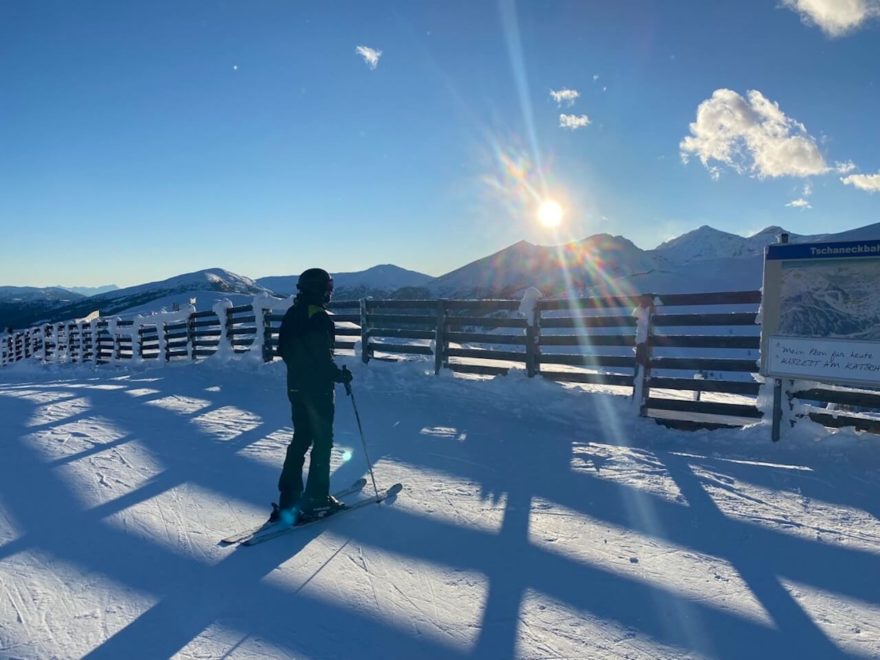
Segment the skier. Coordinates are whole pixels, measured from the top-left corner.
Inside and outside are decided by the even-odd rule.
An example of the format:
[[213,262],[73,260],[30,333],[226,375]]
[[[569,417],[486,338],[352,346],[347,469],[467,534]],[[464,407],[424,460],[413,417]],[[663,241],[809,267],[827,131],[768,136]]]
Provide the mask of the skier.
[[[270,522],[280,521],[286,524],[326,516],[343,505],[329,494],[330,455],[333,442],[333,421],[335,405],[335,383],[349,384],[352,378],[350,370],[339,368],[334,361],[335,326],[324,306],[330,301],[334,282],[326,270],[311,267],[301,274],[297,283],[298,293],[291,308],[284,315],[279,333],[278,352],[287,366],[287,387],[294,429],[293,438],[288,448],[278,486],[281,500],[273,506]],[[311,446],[307,484],[304,491],[302,474],[305,455]]]

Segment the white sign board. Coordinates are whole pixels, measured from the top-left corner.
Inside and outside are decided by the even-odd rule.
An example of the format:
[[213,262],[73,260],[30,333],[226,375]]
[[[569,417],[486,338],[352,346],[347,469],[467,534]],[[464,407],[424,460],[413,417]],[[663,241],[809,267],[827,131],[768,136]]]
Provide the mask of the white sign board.
[[880,239],[850,242],[781,244],[769,246],[765,254],[762,306],[761,374],[769,377],[811,380],[833,383],[880,386],[880,252]]
[[861,384],[876,384],[880,375],[880,346],[877,342],[845,339],[780,336],[770,336],[768,344],[766,368],[767,375],[777,377],[800,378],[830,382]]

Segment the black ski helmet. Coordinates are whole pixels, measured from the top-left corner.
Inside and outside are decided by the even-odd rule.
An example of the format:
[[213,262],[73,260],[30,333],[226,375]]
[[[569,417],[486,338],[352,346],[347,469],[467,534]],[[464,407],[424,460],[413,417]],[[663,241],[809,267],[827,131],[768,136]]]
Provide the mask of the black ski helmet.
[[325,270],[318,268],[309,268],[300,275],[297,282],[297,289],[305,295],[313,299],[328,301],[333,290],[333,280],[330,274]]

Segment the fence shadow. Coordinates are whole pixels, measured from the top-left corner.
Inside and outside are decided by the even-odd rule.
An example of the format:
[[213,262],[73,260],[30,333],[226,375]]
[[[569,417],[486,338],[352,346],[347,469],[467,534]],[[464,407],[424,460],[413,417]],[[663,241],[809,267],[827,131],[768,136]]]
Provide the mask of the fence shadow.
[[[630,443],[627,426],[583,426],[577,416],[554,418],[551,410],[512,411],[502,392],[482,390],[480,384],[440,383],[423,394],[383,388],[378,383],[357,392],[374,462],[426,484],[424,473],[475,484],[498,525],[469,525],[402,502],[341,519],[331,528],[316,527],[257,548],[205,551],[143,536],[118,523],[118,517],[162,495],[196,487],[218,502],[233,500],[259,507],[272,495],[278,467],[245,458],[241,452],[290,426],[282,389],[257,377],[223,378],[221,391],[210,391],[220,374],[207,372],[179,380],[169,371],[150,380],[158,395],[133,397],[123,379],[121,389],[35,384],[35,390],[64,392],[89,401],[90,409],[32,426],[43,404],[18,397],[0,386],[0,417],[9,422],[0,447],[0,498],[22,530],[0,547],[0,563],[19,553],[43,553],[150,596],[151,605],[91,651],[91,657],[171,656],[215,624],[237,631],[287,654],[347,657],[517,657],[529,635],[545,635],[547,656],[562,655],[530,611],[534,594],[541,594],[601,630],[607,622],[655,648],[726,658],[773,655],[829,658],[845,654],[782,584],[784,578],[876,605],[880,603],[877,553],[812,540],[723,514],[695,469],[711,468],[714,474],[740,482],[766,481],[767,469]],[[468,630],[423,629],[362,605],[353,606],[321,580],[331,566],[371,549],[391,555],[416,572],[433,565],[478,576],[486,594]],[[637,545],[663,544],[731,565],[769,620],[759,620],[677,588],[674,578],[663,581],[588,554],[562,550],[544,537],[584,525],[595,534],[603,524]],[[90,506],[63,469],[133,443],[147,450],[157,466],[156,474],[108,499]],[[42,443],[66,425],[90,419],[89,410],[117,430],[118,438],[49,458],[32,435],[38,430]],[[615,457],[596,451],[585,465],[579,450],[588,443],[631,450],[638,458],[636,473],[661,473],[679,491],[678,501],[651,491],[636,479],[614,479]],[[211,413],[238,402],[251,422],[218,434],[215,427],[194,423],[194,413],[154,405],[157,398],[203,401]],[[639,652],[624,639],[579,640],[586,654]],[[336,462],[334,482],[345,484],[364,473],[363,461]],[[338,405],[337,437],[355,438],[356,426],[347,405]],[[378,594],[366,566],[347,588]],[[550,526],[542,515],[549,505],[569,511],[562,525]],[[803,486],[824,495],[818,464]],[[454,506],[462,496],[440,484],[435,487]],[[297,554],[310,557],[303,567],[289,561]],[[583,536],[581,545],[596,548],[598,539]],[[455,434],[425,433],[426,429],[455,429]],[[415,491],[400,498],[427,501]],[[836,504],[853,505],[838,493]]]

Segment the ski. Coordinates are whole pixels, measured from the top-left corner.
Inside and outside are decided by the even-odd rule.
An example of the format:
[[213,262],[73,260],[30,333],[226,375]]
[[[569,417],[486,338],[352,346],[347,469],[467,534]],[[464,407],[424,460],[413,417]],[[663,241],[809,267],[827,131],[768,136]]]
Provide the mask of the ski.
[[249,546],[258,544],[284,535],[288,533],[307,526],[334,518],[340,515],[374,503],[379,503],[401,491],[403,487],[401,483],[397,483],[377,495],[360,499],[351,504],[346,505],[342,508],[327,516],[295,524],[291,526],[267,528],[256,533],[245,539],[241,544]]
[[[225,538],[219,542],[223,545],[229,545],[242,542],[262,530],[274,527],[275,523],[269,523],[268,521],[261,524]],[[352,483],[350,486],[333,493],[333,497],[341,498],[361,491],[366,484],[366,478],[360,478]]]

